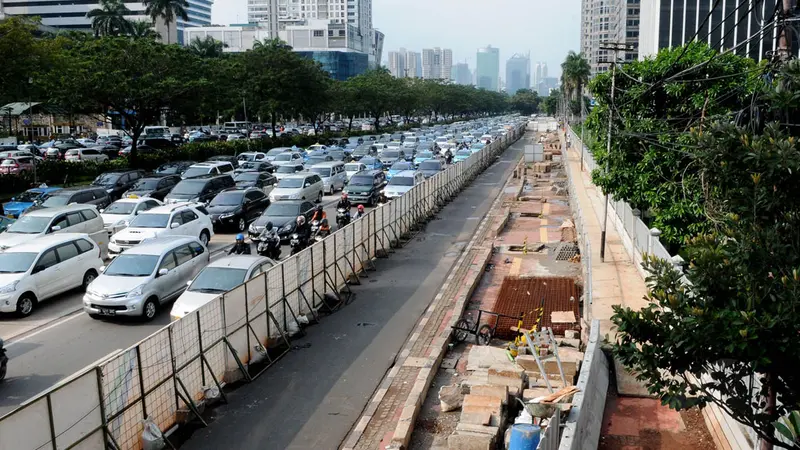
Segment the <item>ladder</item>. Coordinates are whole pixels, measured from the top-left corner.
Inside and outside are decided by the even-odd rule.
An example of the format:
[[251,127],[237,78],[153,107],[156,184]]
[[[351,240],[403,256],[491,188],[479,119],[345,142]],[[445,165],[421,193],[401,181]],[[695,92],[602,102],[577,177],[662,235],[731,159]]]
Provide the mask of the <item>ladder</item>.
[[[550,393],[554,393],[554,390],[545,372],[544,366],[544,362],[552,359],[556,360],[563,387],[567,387],[567,384],[562,365],[558,352],[558,346],[551,328],[544,328],[539,331],[532,331],[524,329],[518,329],[525,336],[528,347],[535,359],[541,375],[545,382],[547,388]],[[552,349],[553,354],[541,358],[537,349],[543,346],[547,346]]]

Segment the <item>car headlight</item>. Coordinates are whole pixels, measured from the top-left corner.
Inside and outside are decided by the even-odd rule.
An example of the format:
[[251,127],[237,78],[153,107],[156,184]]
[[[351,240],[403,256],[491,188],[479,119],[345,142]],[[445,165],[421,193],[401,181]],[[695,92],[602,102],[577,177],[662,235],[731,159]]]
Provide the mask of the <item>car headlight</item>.
[[0,287],[0,293],[8,293],[13,292],[16,288],[19,282],[19,280],[17,280],[7,285]]
[[241,212],[240,208],[236,210],[226,213],[224,213],[219,216],[222,219],[229,218],[234,216]]
[[115,227],[119,226],[123,226],[127,227],[129,224],[128,220],[124,220],[124,219],[116,222],[113,226]]
[[138,286],[129,292],[126,296],[128,298],[136,297],[142,295],[143,289],[145,285],[143,284]]
[[293,222],[289,222],[280,228],[280,231],[283,232],[288,232],[292,231],[294,227],[294,223]]

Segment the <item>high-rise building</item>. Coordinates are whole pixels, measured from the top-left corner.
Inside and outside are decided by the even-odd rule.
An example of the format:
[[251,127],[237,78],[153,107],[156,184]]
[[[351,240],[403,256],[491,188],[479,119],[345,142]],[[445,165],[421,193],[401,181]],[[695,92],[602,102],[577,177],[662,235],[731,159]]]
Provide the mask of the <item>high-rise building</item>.
[[388,68],[390,72],[394,77],[399,78],[407,76],[406,51],[402,48],[398,51],[390,51],[388,54]]
[[[774,14],[776,2],[766,1],[740,1],[712,2],[697,0],[685,0],[681,2],[672,2],[668,0],[641,0],[639,31],[639,59],[656,54],[661,49],[681,46],[694,39],[707,44],[718,51],[733,51],[737,54],[759,61],[766,58],[777,49],[778,34],[776,28],[769,19]],[[791,49],[794,56],[800,55],[800,44],[797,33],[789,33],[792,37]],[[697,28],[705,22],[703,28]]]
[[422,70],[418,65],[418,60],[420,56],[418,52],[408,51],[405,54],[405,72],[404,76],[408,77],[415,78],[419,77],[418,72]]
[[506,68],[506,75],[505,79],[506,87],[506,91],[509,95],[513,95],[518,91],[522,89],[529,89],[531,85],[531,68],[529,56],[525,55],[515,54],[507,61]]
[[422,54],[419,52],[415,52],[416,60],[416,75],[414,75],[418,78],[422,78]]
[[438,79],[449,80],[451,75],[452,65],[452,50],[437,47],[430,49],[423,49],[422,54],[422,78],[429,79]]
[[[581,52],[590,64],[592,75],[606,71],[610,67],[608,63],[614,56],[611,51],[600,49],[601,45],[605,43],[624,43],[630,46],[631,50],[617,56],[621,59],[629,61],[637,59],[639,42],[640,16],[640,6],[647,2],[647,0],[582,0],[581,25]],[[679,1],[674,5],[677,9]],[[687,0],[691,2],[702,0]]]
[[451,78],[456,84],[465,85],[473,85],[473,76],[468,64],[466,63],[457,63],[452,66]]
[[499,49],[494,48],[490,45],[486,47],[478,49],[477,55],[476,76],[475,74],[477,87],[493,91],[498,91],[499,87]]
[[[0,0],[0,16],[40,16],[43,25],[61,29],[84,31],[91,31],[91,19],[86,17],[87,12],[100,7],[99,3],[92,0],[70,0],[48,1],[25,0],[19,1]],[[213,0],[192,0],[186,7],[188,21],[179,18],[168,26],[161,20],[156,22],[155,29],[162,35],[163,42],[178,43],[183,43],[184,29],[188,27],[210,25]],[[126,19],[136,21],[151,21],[145,14],[145,5],[140,1],[124,1],[125,5],[132,13]]]

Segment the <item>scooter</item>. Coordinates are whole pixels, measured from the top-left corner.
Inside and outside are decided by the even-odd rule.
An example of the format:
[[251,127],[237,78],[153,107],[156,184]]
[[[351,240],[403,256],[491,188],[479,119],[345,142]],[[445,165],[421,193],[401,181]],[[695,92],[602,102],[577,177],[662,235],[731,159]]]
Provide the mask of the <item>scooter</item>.
[[2,339],[0,339],[0,382],[2,382],[5,377],[7,373],[7,368],[8,358],[6,354],[6,350],[4,347],[4,343]]
[[277,261],[281,253],[280,242],[280,238],[273,238],[275,239],[263,240],[258,243],[257,249],[257,253],[262,256],[264,256]]
[[305,247],[304,243],[302,242],[298,233],[295,233],[291,235],[290,241],[290,245],[291,251],[290,255],[294,255],[302,251]]
[[339,208],[337,211],[337,227],[340,229],[346,226],[350,223],[351,219],[350,213],[347,209],[343,208]]

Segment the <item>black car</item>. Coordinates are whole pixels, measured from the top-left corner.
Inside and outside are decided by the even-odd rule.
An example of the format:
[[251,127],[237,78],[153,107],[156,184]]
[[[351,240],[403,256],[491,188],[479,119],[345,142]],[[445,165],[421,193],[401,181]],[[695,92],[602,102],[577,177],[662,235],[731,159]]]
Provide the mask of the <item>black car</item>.
[[357,147],[350,155],[353,160],[357,161],[366,156],[377,156],[378,152],[376,146],[372,144],[362,144]]
[[258,237],[268,222],[272,223],[282,241],[287,241],[296,228],[296,218],[301,215],[305,216],[306,220],[310,220],[313,214],[315,207],[313,203],[305,200],[286,200],[273,203],[251,224],[248,230],[251,240],[258,241]]
[[[139,155],[154,154],[158,153],[159,151],[158,149],[149,145],[143,144],[137,144],[137,152]],[[132,146],[127,146],[119,151],[117,155],[126,157],[130,154],[132,150]]]
[[326,156],[311,156],[306,160],[305,165],[306,167],[310,167],[316,164],[334,161],[333,157],[329,155],[324,155]]
[[233,167],[235,168],[237,167],[239,162],[237,157],[235,156],[223,155],[217,155],[207,159],[207,161],[212,162],[230,162]]
[[158,175],[181,175],[192,165],[196,163],[195,161],[176,161],[163,164],[156,169],[154,173]]
[[151,197],[159,200],[163,200],[176,184],[181,181],[180,175],[157,175],[153,176],[147,176],[138,180],[123,196]]
[[104,187],[113,201],[121,198],[122,194],[130,189],[137,181],[143,177],[143,172],[138,170],[129,170],[131,171],[108,172],[103,173],[96,178],[91,184],[93,186]]
[[25,212],[28,212],[39,209],[69,205],[74,203],[95,205],[99,209],[105,208],[113,202],[104,188],[98,187],[93,187],[74,188],[68,188],[55,191],[45,197],[43,201],[36,204]]
[[264,190],[270,188],[278,182],[277,178],[273,175],[266,172],[247,171],[238,173],[234,176],[234,181],[236,184],[237,188],[255,187]]
[[424,161],[420,163],[417,169],[422,172],[425,178],[429,178],[444,170],[444,165],[442,161],[438,159],[430,159]]
[[194,202],[199,202],[203,203],[208,202],[221,192],[227,189],[235,187],[234,179],[228,174],[220,175],[208,175],[187,179],[180,181],[164,199],[165,203]]
[[247,224],[258,218],[270,204],[268,197],[263,191],[257,188],[241,188],[237,187],[223,191],[214,197],[208,205],[207,209],[215,229],[227,229],[242,232],[247,229]]
[[355,173],[350,179],[343,192],[347,194],[350,201],[354,204],[365,204],[371,206],[377,203],[380,196],[380,193],[386,184],[386,174],[381,170],[366,170]]
[[234,173],[251,172],[263,172],[270,173],[274,172],[276,168],[271,162],[267,161],[259,161],[257,162],[245,162],[241,163],[237,169],[235,169]]
[[102,144],[98,145],[95,145],[88,148],[96,150],[105,155],[110,159],[116,159],[119,155],[119,147],[109,144]]
[[346,153],[342,150],[334,150],[329,153],[329,154],[333,159],[335,161],[340,161],[346,163],[351,161],[351,156]]
[[170,139],[165,138],[161,137],[156,137],[154,138],[148,138],[140,139],[137,143],[137,147],[142,145],[154,148],[160,150],[165,150],[177,148],[177,144]]

